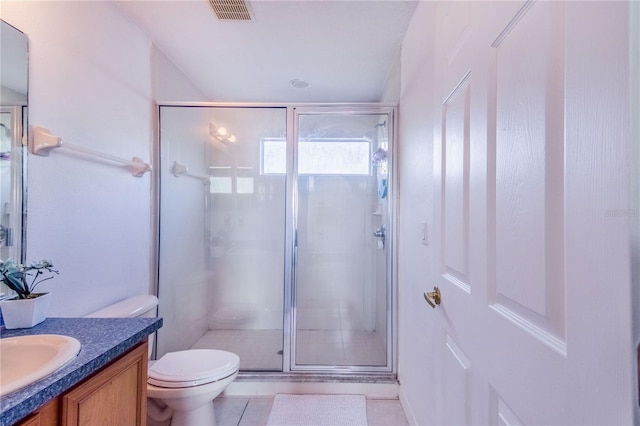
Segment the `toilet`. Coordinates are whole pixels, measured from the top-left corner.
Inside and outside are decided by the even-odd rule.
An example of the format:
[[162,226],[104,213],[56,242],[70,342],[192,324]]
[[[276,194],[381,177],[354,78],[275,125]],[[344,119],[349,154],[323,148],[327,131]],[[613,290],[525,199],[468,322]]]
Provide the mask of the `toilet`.
[[[208,349],[192,349],[167,353],[158,360],[149,364],[147,385],[148,407],[148,416],[151,423],[160,424],[169,420],[172,426],[216,425],[213,401],[236,377],[239,371],[240,359],[236,354],[227,351]],[[158,298],[152,295],[140,295],[126,299],[87,315],[94,318],[154,317]],[[149,345],[151,354],[154,339],[151,335]]]

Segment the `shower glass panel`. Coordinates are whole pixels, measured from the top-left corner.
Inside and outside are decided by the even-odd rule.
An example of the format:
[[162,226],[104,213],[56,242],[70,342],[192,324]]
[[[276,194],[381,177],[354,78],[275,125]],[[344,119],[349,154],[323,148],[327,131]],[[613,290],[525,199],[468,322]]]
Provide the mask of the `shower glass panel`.
[[294,154],[297,173],[295,282],[294,289],[295,319],[293,369],[308,370],[345,369],[373,371],[390,367],[389,333],[390,315],[387,245],[388,215],[387,195],[389,126],[389,114],[309,113],[300,112],[296,115],[297,143]]
[[158,333],[158,357],[169,351],[199,348],[228,350],[240,355],[242,371],[282,371],[285,244],[285,174],[265,172],[265,145],[270,141],[285,142],[287,109],[266,107],[162,106],[160,110],[160,192],[159,314],[164,318],[164,326]]

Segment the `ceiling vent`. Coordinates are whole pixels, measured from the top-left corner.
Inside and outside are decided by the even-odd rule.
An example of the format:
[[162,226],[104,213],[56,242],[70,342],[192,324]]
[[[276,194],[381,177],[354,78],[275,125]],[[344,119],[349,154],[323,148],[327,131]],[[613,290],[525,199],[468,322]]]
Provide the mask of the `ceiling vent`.
[[215,14],[219,20],[226,21],[253,21],[251,11],[246,1],[242,0],[209,0]]

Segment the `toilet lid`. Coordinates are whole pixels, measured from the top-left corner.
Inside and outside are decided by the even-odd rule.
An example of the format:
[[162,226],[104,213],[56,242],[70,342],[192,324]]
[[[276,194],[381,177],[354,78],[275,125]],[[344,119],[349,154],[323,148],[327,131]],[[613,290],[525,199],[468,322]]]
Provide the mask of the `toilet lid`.
[[226,351],[207,349],[193,349],[167,353],[151,366],[148,371],[148,383],[160,387],[188,387],[200,385],[224,379],[238,371],[240,360],[236,354]]

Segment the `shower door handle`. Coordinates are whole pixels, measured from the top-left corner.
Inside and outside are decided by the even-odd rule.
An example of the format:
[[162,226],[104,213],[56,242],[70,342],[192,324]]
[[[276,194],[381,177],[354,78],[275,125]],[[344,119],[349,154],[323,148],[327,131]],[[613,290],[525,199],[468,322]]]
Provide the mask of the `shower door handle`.
[[379,229],[374,232],[373,231],[373,236],[376,237],[381,238],[385,238],[385,233],[384,228],[380,228],[382,229]]
[[386,230],[384,225],[383,224],[380,228],[373,232],[373,236],[379,239],[377,243],[379,249],[384,249],[384,247],[386,243]]

